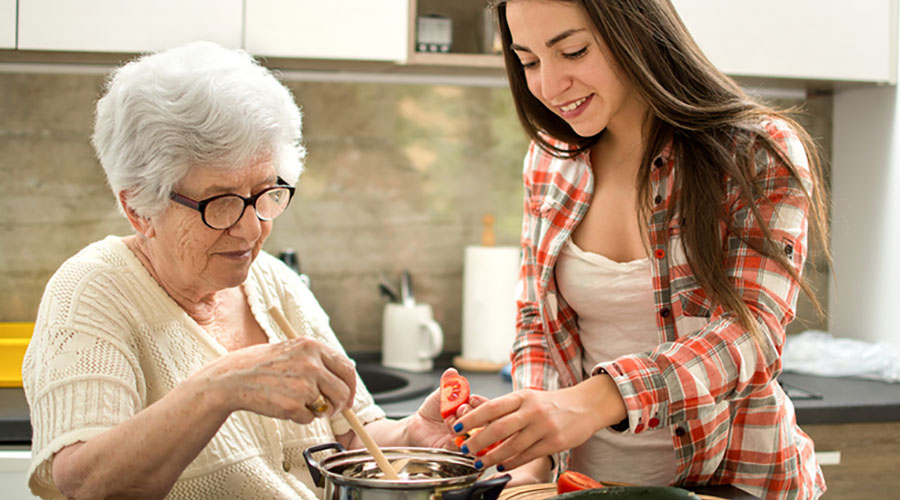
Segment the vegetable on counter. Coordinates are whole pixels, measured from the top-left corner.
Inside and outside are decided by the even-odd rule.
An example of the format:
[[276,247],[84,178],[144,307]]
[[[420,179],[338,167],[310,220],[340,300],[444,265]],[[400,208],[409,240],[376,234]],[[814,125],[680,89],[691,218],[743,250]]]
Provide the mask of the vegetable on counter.
[[584,474],[571,470],[567,470],[560,475],[557,481],[557,493],[560,494],[590,489],[603,488],[603,484],[595,480]]

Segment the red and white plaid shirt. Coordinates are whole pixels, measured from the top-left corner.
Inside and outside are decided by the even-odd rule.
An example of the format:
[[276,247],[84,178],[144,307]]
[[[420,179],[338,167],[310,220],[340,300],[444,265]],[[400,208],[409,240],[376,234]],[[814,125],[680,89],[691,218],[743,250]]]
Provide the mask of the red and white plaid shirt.
[[[696,281],[687,262],[681,240],[681,229],[692,222],[669,210],[678,165],[667,148],[649,167],[655,205],[648,221],[652,276],[659,346],[651,352],[630,354],[587,369],[594,374],[605,369],[614,379],[627,407],[630,433],[661,427],[670,428],[677,461],[675,485],[731,484],[766,499],[818,498],[826,488],[811,440],[796,424],[794,407],[777,382],[786,325],[793,319],[799,286],[774,260],[753,251],[744,240],[760,240],[764,234],[728,178],[723,206],[731,220],[731,229],[721,224],[726,271],[756,320],[765,340],[761,346],[733,315],[709,300]],[[522,266],[518,292],[517,336],[512,354],[515,387],[549,390],[572,386],[585,379],[576,313],[556,290],[554,267],[561,249],[588,209],[593,189],[592,172],[585,155],[570,159],[553,158],[532,142],[524,162],[525,202],[522,243]],[[808,200],[803,190],[811,191],[812,181],[804,148],[787,123],[770,119],[761,124],[761,131],[774,138],[801,171],[803,185],[792,177],[784,163],[760,146],[756,154],[757,184],[768,203],[757,203],[764,222],[798,272],[802,271],[807,252]]]

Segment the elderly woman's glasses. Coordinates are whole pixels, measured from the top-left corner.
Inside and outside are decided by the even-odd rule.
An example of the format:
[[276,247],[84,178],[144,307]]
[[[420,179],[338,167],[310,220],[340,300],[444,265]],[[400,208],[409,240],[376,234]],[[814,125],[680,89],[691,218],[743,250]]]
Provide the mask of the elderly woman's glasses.
[[169,195],[171,200],[200,212],[203,221],[208,227],[218,230],[228,229],[234,225],[242,218],[247,206],[253,206],[258,218],[265,221],[274,219],[285,211],[294,193],[294,187],[286,185],[283,180],[279,178],[278,185],[267,188],[250,197],[244,197],[237,194],[224,194],[197,201],[173,192]]

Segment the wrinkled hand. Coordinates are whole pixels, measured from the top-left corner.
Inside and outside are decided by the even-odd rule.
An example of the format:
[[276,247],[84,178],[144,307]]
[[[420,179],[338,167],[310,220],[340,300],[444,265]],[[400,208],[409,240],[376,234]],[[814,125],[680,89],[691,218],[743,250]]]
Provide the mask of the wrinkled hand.
[[356,385],[356,372],[353,364],[345,355],[314,339],[300,338],[273,344],[261,344],[233,351],[201,370],[196,376],[205,377],[212,390],[219,390],[223,396],[225,411],[244,410],[275,418],[291,420],[303,424],[309,423],[317,417],[308,407],[321,393],[330,403],[328,416],[352,406]]
[[520,390],[484,403],[461,417],[457,423],[462,425],[458,432],[484,426],[481,432],[465,441],[466,448],[473,454],[500,440],[504,442],[480,458],[484,467],[499,464],[510,470],[539,458],[578,446],[587,440],[597,431],[621,420],[625,414],[625,407],[617,388],[609,375],[592,377],[573,387],[556,391]]
[[[408,437],[412,446],[417,446],[450,449],[456,451],[457,447],[453,441],[457,434],[451,430],[457,419],[479,405],[487,401],[485,397],[474,394],[470,395],[469,402],[460,406],[455,415],[451,415],[445,420],[441,417],[440,404],[441,391],[440,387],[429,395],[414,415],[410,417],[407,426]],[[455,369],[451,368],[447,370],[456,373]]]

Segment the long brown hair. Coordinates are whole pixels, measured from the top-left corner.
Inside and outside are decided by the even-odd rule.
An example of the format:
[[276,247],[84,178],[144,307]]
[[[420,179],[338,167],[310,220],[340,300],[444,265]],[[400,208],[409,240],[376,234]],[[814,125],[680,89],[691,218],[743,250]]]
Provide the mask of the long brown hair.
[[[798,168],[789,157],[758,125],[765,117],[777,117],[791,126],[804,146],[813,180],[812,192],[806,191],[811,215],[822,250],[829,259],[824,186],[818,148],[806,131],[788,116],[788,112],[774,109],[750,98],[737,83],[717,69],[704,55],[688,32],[669,0],[559,0],[577,5],[585,11],[628,79],[649,106],[649,115],[644,132],[646,148],[643,152],[642,165],[648,165],[670,142],[679,165],[675,189],[679,194],[672,208],[689,221],[682,231],[683,244],[689,264],[699,284],[711,300],[733,313],[755,338],[761,340],[757,324],[723,266],[725,255],[719,231],[721,222],[729,222],[721,206],[725,193],[724,179],[729,176],[740,187],[740,195],[764,233],[764,241],[746,241],[753,249],[773,259],[795,279],[810,299],[818,314],[825,315],[812,289],[792,266],[762,218],[756,200],[759,188],[754,185],[756,172],[753,153],[758,143],[786,164],[795,178],[801,180]],[[512,39],[505,15],[507,0],[493,2],[501,39],[509,83],[520,121],[529,137],[545,150],[557,157],[572,157],[583,153],[596,143],[604,132],[590,138],[579,136],[565,121],[546,107],[529,91],[522,65],[510,47]],[[642,219],[650,210],[650,169],[638,169],[638,213]],[[563,141],[568,147],[557,147],[556,141]]]

